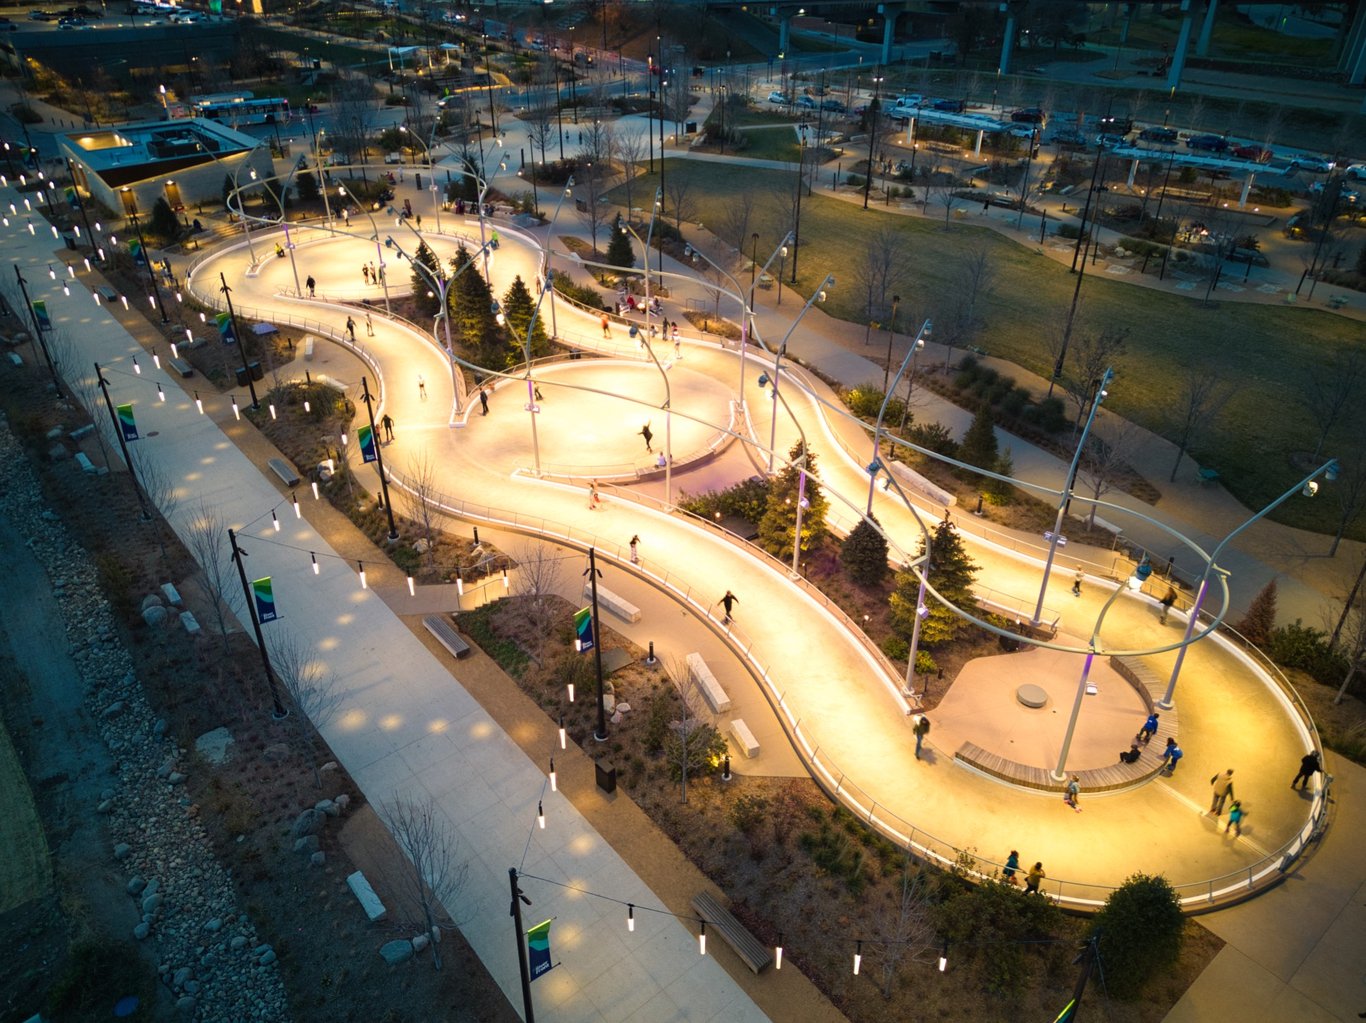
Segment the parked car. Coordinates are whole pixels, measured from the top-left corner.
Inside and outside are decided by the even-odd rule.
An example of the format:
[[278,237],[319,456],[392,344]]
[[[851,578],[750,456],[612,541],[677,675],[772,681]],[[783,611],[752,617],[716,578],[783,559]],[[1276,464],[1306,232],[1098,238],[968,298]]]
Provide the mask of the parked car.
[[1292,172],[1302,170],[1320,173],[1326,173],[1334,169],[1336,165],[1334,161],[1326,157],[1309,154],[1296,154],[1290,158],[1287,170]]
[[963,113],[966,108],[966,104],[964,100],[958,99],[940,99],[933,102],[932,109],[939,111],[953,113]]
[[845,112],[845,104],[839,100],[832,97],[823,99],[820,105],[822,110],[837,112]]
[[917,108],[924,104],[924,97],[920,94],[907,94],[895,98],[892,105],[908,108]]
[[1126,144],[1127,140],[1124,135],[1116,134],[1101,134],[1096,139],[1096,144],[1102,148],[1115,148]]
[[1127,136],[1133,129],[1133,123],[1132,118],[1106,115],[1099,118],[1099,128],[1102,134],[1110,135]]
[[796,105],[808,109],[814,110],[818,105],[818,101],[810,95],[802,95],[796,99]]
[[1189,149],[1216,153],[1223,153],[1230,147],[1227,140],[1221,136],[1209,134],[1192,135],[1186,140],[1186,144]]
[[1024,124],[1041,125],[1045,123],[1045,115],[1042,109],[1034,107],[1020,109],[1011,113],[1010,118],[1012,122]]
[[1049,141],[1060,146],[1085,146],[1087,142],[1087,136],[1077,129],[1064,128],[1054,132]]
[[[1341,201],[1351,205],[1357,204],[1360,199],[1360,192],[1343,186],[1339,194]],[[1311,192],[1318,194],[1324,193],[1326,182],[1322,181],[1318,181],[1311,185]]]
[[1232,155],[1238,158],[1259,163],[1265,163],[1270,161],[1272,154],[1270,150],[1255,144],[1237,145],[1232,148]]
[[1343,170],[1346,177],[1352,180],[1366,179],[1366,163],[1358,163],[1349,165]]
[[39,10],[34,10],[29,13],[29,19],[39,21],[57,21],[61,16],[55,13]]
[[17,31],[19,26],[14,22],[6,18],[0,21],[0,31]]
[[784,105],[789,104],[789,98],[783,93],[779,91],[773,91],[768,96],[768,101],[772,103]]
[[1177,130],[1164,127],[1153,126],[1142,129],[1139,134],[1139,140],[1164,145],[1175,145],[1178,140]]
[[79,28],[88,25],[84,19],[72,17],[65,17],[58,20],[58,27],[63,30]]

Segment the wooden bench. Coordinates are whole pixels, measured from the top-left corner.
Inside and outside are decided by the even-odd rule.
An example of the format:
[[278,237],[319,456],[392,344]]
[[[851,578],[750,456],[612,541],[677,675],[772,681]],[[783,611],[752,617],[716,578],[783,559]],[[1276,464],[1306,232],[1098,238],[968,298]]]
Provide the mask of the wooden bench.
[[435,614],[425,616],[423,620],[424,627],[457,659],[467,655],[471,652],[471,647],[459,634],[452,622],[444,615]]
[[761,943],[724,907],[710,893],[704,892],[692,898],[691,904],[702,920],[731,947],[752,972],[759,974],[772,963],[772,950]]
[[[640,620],[641,614],[640,610],[620,596],[598,584],[597,591],[597,598],[599,606],[628,622],[636,622]],[[590,584],[586,582],[583,592],[583,597],[591,597],[592,589]]]
[[699,653],[694,652],[687,655],[685,661],[690,678],[697,686],[713,711],[719,714],[729,711],[732,706],[730,698],[713,674]]
[[315,337],[312,335],[306,335],[303,342],[303,357],[305,361],[313,361],[314,355]]
[[168,366],[176,373],[183,378],[187,378],[193,375],[194,369],[187,361],[178,357],[173,357],[167,360]]
[[268,460],[269,468],[278,476],[287,487],[296,487],[300,481],[298,474],[284,458],[273,457]]
[[747,758],[754,758],[760,753],[759,743],[743,719],[735,718],[730,722],[730,733]]

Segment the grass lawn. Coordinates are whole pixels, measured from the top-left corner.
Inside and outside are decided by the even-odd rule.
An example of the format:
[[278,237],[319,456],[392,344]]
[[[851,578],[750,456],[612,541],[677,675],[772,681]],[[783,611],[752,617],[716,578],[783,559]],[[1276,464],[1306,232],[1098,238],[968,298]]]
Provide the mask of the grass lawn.
[[[1360,324],[1308,308],[1221,303],[1205,309],[1197,298],[1170,295],[1114,281],[1099,274],[1085,277],[1077,331],[1121,323],[1131,328],[1127,354],[1116,360],[1117,379],[1106,406],[1164,436],[1173,435],[1170,411],[1190,373],[1213,373],[1237,385],[1236,392],[1212,430],[1193,445],[1200,462],[1217,468],[1229,489],[1251,508],[1261,508],[1304,474],[1290,463],[1291,452],[1313,449],[1317,434],[1306,408],[1308,370],[1342,347],[1361,344]],[[830,293],[827,312],[864,324],[854,277],[869,229],[888,225],[907,239],[901,313],[905,323],[947,318],[941,311],[961,286],[960,262],[971,252],[984,248],[995,271],[995,287],[979,304],[986,325],[974,342],[988,352],[1045,376],[1052,368],[1046,338],[1060,330],[1077,280],[1063,267],[989,230],[955,222],[946,232],[942,219],[929,220],[858,208],[817,194],[802,200],[800,273],[795,291],[806,294],[828,273],[835,272],[840,285]],[[773,246],[791,222],[792,173],[672,160],[667,174],[688,176],[694,183],[694,222],[724,223],[723,208],[743,189],[759,195],[755,214],[761,249]],[[1326,532],[1336,527],[1336,502],[1289,502],[1277,513],[1280,521]],[[637,190],[655,187],[648,176],[637,181]]]
[[[1218,13],[1211,41],[1210,56],[1218,58],[1269,58],[1278,63],[1303,63],[1312,64],[1331,57],[1332,39],[1311,39],[1285,35],[1251,23],[1232,10],[1222,9]],[[1180,29],[1180,17],[1134,17],[1125,46],[1129,49],[1160,49],[1174,46]],[[1123,21],[1117,20],[1114,28],[1094,33],[1094,41],[1106,45],[1118,45]],[[1204,16],[1197,15],[1191,39],[1191,55]],[[1259,18],[1265,9],[1258,9]]]
[[742,157],[750,158],[788,161],[795,163],[799,154],[799,145],[795,131],[789,126],[754,128],[743,133],[746,143],[745,147],[739,152]]

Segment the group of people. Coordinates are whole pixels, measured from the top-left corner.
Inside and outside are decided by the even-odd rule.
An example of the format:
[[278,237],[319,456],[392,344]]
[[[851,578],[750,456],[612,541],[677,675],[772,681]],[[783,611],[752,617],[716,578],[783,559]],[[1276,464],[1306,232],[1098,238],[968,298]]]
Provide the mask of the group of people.
[[[1040,883],[1047,877],[1041,861],[1036,863],[1027,871],[1025,879],[1025,894],[1039,894]],[[1002,871],[1003,876],[1009,884],[1019,884],[1017,874],[1020,869],[1019,854],[1018,850],[1011,850]]]
[[373,262],[367,263],[362,263],[362,275],[366,285],[379,285],[385,283],[385,269],[382,267],[376,268]]

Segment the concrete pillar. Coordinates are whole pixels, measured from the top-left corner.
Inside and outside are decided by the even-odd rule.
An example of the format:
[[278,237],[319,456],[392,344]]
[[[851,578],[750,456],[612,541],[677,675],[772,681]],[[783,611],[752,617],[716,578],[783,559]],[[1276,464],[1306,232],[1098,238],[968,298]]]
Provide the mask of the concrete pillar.
[[1207,7],[1196,49],[1197,56],[1207,56],[1217,11],[1218,0],[1208,0]]
[[1249,172],[1244,181],[1239,200],[1239,207],[1242,208],[1246,207],[1250,191],[1255,181],[1255,172]]
[[887,4],[879,4],[877,10],[884,18],[883,35],[880,56],[880,63],[884,66],[892,64],[892,52],[895,30],[896,19],[897,15],[895,5]]
[[1182,0],[1181,7],[1183,17],[1178,39],[1173,55],[1166,87],[1169,91],[1177,89],[1180,85],[1187,53],[1192,26],[1192,20],[1190,12],[1190,0]]
[[1126,4],[1121,28],[1119,46],[1126,46],[1134,12],[1134,4]]
[[976,134],[975,142],[973,151],[975,155],[980,155],[982,143],[984,138],[984,129],[979,129]]
[[1355,14],[1353,22],[1345,38],[1342,55],[1339,62],[1339,68],[1344,72],[1348,85],[1359,85],[1366,84],[1366,5],[1358,5]]
[[1014,38],[1016,30],[1016,17],[1008,8],[1006,4],[1002,4],[1001,9],[1006,15],[1006,24],[1003,36],[1002,47],[998,67],[1000,73],[1006,74],[1010,73],[1010,67]]
[[778,44],[779,52],[783,54],[787,54],[790,43],[790,29],[791,15],[779,15],[779,40]]
[[1140,164],[1140,160],[1136,158],[1132,160],[1127,179],[1127,186],[1132,189],[1134,185],[1136,174]]

